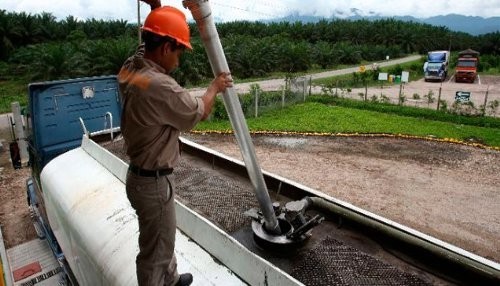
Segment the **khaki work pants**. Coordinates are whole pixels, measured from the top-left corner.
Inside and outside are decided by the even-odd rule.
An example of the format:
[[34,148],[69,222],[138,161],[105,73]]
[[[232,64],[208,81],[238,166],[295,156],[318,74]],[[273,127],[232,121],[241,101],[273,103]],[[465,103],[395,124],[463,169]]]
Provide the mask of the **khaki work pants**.
[[176,225],[176,221],[174,203],[174,191],[173,184],[170,183],[171,179],[167,176],[153,177],[141,177],[130,172],[127,174],[126,189],[127,196],[138,217],[139,227],[139,253],[136,259],[138,286],[168,286],[173,285],[178,281],[179,277],[177,270],[177,263],[174,252]]

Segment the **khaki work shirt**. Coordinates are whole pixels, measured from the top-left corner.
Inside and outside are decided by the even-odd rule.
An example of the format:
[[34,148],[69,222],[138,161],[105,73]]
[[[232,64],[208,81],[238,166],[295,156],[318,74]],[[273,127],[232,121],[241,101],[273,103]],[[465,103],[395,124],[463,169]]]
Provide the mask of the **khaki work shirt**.
[[201,98],[192,96],[170,76],[166,74],[164,69],[154,62],[143,57],[144,48],[141,44],[134,56],[130,57],[123,65],[118,76],[119,88],[123,106],[121,124],[121,129],[126,145],[126,151],[130,159],[130,163],[144,169],[152,170],[172,168],[177,164],[180,156],[178,139],[181,131],[187,131],[193,128],[202,118],[204,111],[204,106]]

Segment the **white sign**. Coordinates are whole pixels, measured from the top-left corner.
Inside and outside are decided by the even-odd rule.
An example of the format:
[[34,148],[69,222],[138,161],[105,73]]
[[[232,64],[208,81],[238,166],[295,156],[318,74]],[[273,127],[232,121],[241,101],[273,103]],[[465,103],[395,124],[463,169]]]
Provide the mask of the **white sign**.
[[470,101],[471,92],[459,91],[457,91],[455,97],[455,101],[462,102],[466,102]]
[[388,73],[379,73],[378,78],[378,80],[388,80]]
[[409,82],[409,72],[405,71],[402,71],[401,80],[403,82]]
[[84,99],[91,98],[95,97],[94,96],[94,88],[90,86],[84,86],[82,89],[82,95]]

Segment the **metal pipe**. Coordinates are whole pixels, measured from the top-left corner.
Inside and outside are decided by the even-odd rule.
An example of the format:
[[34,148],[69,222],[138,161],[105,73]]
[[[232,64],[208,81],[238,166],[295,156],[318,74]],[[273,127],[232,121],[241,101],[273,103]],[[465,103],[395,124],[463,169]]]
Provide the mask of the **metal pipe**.
[[138,32],[138,36],[139,46],[142,42],[141,35],[141,27],[140,10],[140,0],[137,0],[137,18]]
[[111,136],[111,141],[115,140],[114,139],[113,128],[113,120],[112,113],[110,112],[106,112],[105,117],[105,128],[104,128],[105,130],[107,126],[107,122],[106,120],[109,115],[110,123],[110,128],[109,128]]
[[20,157],[21,166],[25,167],[28,163],[29,159],[26,137],[24,129],[22,117],[21,112],[21,108],[19,102],[12,102],[11,105],[14,121],[14,128],[15,140],[18,144]]
[[[223,100],[236,136],[249,176],[254,188],[265,222],[265,229],[272,234],[281,234],[278,222],[273,210],[272,205],[262,173],[256,157],[254,148],[245,119],[237,96],[233,87],[226,89],[223,95]],[[199,30],[201,38],[205,47],[213,73],[216,76],[223,72],[229,73],[230,72],[220,40],[213,20],[212,13],[208,0],[184,0],[182,5],[190,10]]]
[[86,136],[89,136],[89,131],[88,131],[82,118],[80,116],[79,119],[83,132]]

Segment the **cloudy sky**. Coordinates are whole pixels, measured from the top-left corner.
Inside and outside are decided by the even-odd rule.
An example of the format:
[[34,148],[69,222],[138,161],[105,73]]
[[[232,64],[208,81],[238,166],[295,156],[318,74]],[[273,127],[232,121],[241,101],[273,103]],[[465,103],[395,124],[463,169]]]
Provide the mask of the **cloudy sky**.
[[[342,13],[347,16],[351,14],[352,9],[358,9],[360,14],[365,15],[377,14],[382,16],[409,15],[420,18],[424,18],[439,15],[444,15],[452,13],[470,16],[493,17],[500,16],[500,0],[483,0],[479,1],[467,0],[333,0],[280,0],[276,1],[262,0],[210,0],[214,16],[223,21],[242,20],[253,20],[282,17],[294,13],[328,17],[334,14],[338,15]],[[137,22],[137,1],[133,0],[24,0],[0,0],[0,8],[8,11],[23,12],[34,14],[44,11],[51,13],[59,19],[63,19],[70,14],[82,20],[91,18],[102,19],[122,19],[132,22]],[[163,5],[170,5],[182,8],[182,0],[162,0]],[[141,13],[143,19],[148,12],[150,7],[141,2]]]

